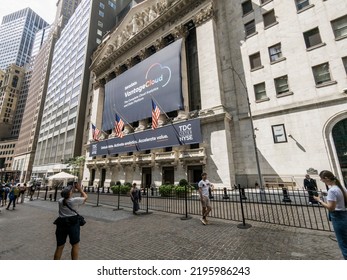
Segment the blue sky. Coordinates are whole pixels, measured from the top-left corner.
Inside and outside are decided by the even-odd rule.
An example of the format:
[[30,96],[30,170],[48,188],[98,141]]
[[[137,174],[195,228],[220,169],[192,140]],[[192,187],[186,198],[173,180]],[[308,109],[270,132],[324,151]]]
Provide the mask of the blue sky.
[[29,7],[45,20],[50,24],[53,22],[55,14],[56,8],[56,4],[57,0],[0,0],[0,23],[1,23],[3,16],[7,15],[13,12],[20,10],[24,8]]

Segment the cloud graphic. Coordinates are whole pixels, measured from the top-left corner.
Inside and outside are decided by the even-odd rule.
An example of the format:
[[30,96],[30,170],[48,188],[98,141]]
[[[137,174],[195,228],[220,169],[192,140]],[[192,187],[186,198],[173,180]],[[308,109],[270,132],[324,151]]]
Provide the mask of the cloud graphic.
[[155,78],[161,76],[159,75],[163,75],[164,80],[164,84],[161,86],[164,87],[170,82],[171,78],[171,70],[168,66],[164,66],[159,63],[154,63],[156,64],[152,64],[148,69],[145,77],[146,79],[147,80],[151,78]]

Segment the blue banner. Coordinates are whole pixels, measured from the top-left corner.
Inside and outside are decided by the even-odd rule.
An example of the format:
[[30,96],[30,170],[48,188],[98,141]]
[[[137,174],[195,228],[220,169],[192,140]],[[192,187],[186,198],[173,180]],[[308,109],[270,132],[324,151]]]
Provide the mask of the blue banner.
[[90,156],[110,155],[138,151],[142,151],[159,148],[193,144],[202,142],[200,123],[200,119],[193,119],[191,120],[168,125],[161,127],[155,130],[147,130],[126,135],[122,138],[113,138],[98,142],[91,143],[90,148]]
[[113,79],[105,85],[105,95],[103,117],[102,129],[106,131],[114,128],[115,114],[117,113],[125,123],[130,123],[151,117],[151,99],[153,98],[157,103],[161,111],[168,112],[174,111],[183,108],[183,103],[181,85],[181,52],[182,38],[154,54],[140,63]]

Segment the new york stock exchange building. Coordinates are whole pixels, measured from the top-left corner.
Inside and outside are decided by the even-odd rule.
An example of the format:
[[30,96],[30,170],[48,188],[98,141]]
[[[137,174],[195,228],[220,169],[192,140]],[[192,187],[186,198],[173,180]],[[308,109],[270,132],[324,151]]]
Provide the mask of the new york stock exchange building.
[[[217,18],[213,1],[189,1],[185,0],[169,1],[159,1],[153,0],[140,3],[132,8],[118,27],[107,35],[93,56],[91,65],[93,89],[91,93],[92,102],[90,123],[102,131],[99,141],[90,140],[86,150],[86,161],[82,184],[109,188],[117,182],[137,182],[141,187],[158,186],[165,184],[177,184],[183,177],[191,183],[197,183],[201,178],[201,173],[206,172],[216,187],[232,186],[240,175],[245,181],[248,173],[256,179],[255,169],[245,170],[247,164],[246,159],[239,155],[241,149],[249,149],[252,154],[252,140],[247,112],[246,95],[237,96],[231,70],[224,69],[220,57],[230,61],[230,49],[220,47],[218,26],[226,24],[222,18]],[[160,110],[160,114],[157,128],[153,130],[152,117],[153,106]],[[119,122],[124,122],[123,137],[118,137],[115,132],[116,114]],[[93,138],[90,130],[89,139]]]
[[[190,183],[198,183],[202,172],[207,172],[209,180],[218,188],[231,188],[236,184],[252,187],[261,179],[264,186],[269,181],[290,183],[293,187],[301,186],[305,174],[309,173],[317,180],[319,170],[330,169],[342,179],[347,173],[343,171],[346,115],[346,95],[343,90],[347,85],[341,51],[346,50],[344,36],[327,44],[336,48],[334,57],[323,55],[323,48],[305,49],[302,32],[292,33],[284,15],[297,16],[295,6],[288,10],[286,2],[274,7],[273,0],[259,6],[253,5],[250,11],[243,1],[181,0],[146,0],[132,7],[118,26],[108,33],[92,56],[89,107],[86,113],[87,119],[85,127],[89,128],[92,124],[102,131],[99,141],[93,141],[91,128],[85,137],[86,159],[83,176],[83,186],[109,187],[118,182],[135,182],[142,187],[176,184],[184,178]],[[320,61],[337,65],[330,69],[335,80],[331,76],[316,74],[322,68],[312,67]],[[343,17],[343,11],[334,10],[327,22]],[[309,30],[307,21],[294,22],[303,30]],[[152,120],[153,107],[159,115],[159,120]],[[313,22],[317,16],[305,12]],[[332,34],[331,29],[322,28],[322,32]],[[281,36],[287,32],[294,37]]]

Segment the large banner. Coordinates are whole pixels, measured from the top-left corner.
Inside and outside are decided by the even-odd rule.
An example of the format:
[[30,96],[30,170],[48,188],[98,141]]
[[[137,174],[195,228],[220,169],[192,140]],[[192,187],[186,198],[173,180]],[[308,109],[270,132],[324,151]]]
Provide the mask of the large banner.
[[183,108],[183,104],[181,88],[181,52],[182,38],[161,50],[110,81],[105,86],[105,94],[102,129],[106,131],[114,128],[115,114],[117,113],[125,123],[130,123],[151,117],[151,99],[155,100],[161,111],[168,112],[174,111]]
[[98,142],[91,143],[90,148],[90,156],[109,155],[138,151],[182,145],[194,144],[202,142],[200,123],[200,119],[194,119],[188,121],[167,125],[154,130],[147,130],[127,135],[122,138],[113,138]]

